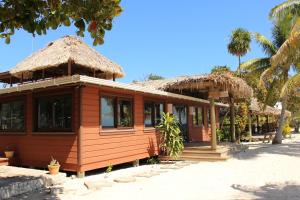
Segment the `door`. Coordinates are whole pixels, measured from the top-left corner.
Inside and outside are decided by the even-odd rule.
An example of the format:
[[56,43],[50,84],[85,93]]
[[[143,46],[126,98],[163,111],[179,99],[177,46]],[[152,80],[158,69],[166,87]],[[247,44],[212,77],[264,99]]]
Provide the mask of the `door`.
[[189,142],[188,131],[188,118],[187,107],[184,105],[173,105],[173,114],[178,120],[180,125],[180,129],[183,137],[184,142]]

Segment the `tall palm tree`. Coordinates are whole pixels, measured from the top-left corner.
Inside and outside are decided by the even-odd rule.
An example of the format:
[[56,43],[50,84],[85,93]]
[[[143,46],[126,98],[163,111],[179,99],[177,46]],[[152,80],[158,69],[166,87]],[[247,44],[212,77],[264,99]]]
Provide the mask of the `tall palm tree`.
[[238,57],[238,61],[239,63],[237,71],[237,72],[240,76],[240,71],[241,57],[245,55],[248,51],[250,51],[251,36],[249,32],[246,30],[242,28],[238,28],[234,30],[233,31],[230,40],[230,41],[227,47],[229,53]]
[[279,124],[278,135],[277,133],[272,143],[281,143],[282,139],[282,133],[284,122],[285,115],[285,111],[287,104],[289,94],[293,93],[296,89],[300,87],[300,72],[299,74],[300,68],[300,19],[297,20],[292,29],[289,37],[281,46],[278,50],[275,55],[272,56],[271,61],[271,67],[264,72],[261,77],[261,79],[265,84],[265,81],[275,76],[280,71],[288,72],[293,67],[297,72],[291,78],[286,77],[284,84],[280,93],[280,97],[282,105],[282,109],[280,117]]
[[261,58],[255,58],[248,61],[242,63],[240,68],[241,68],[243,78],[245,79],[250,86],[254,89],[254,93],[257,98],[261,101],[265,102],[266,104],[273,105],[276,103],[279,97],[279,92],[278,88],[281,88],[283,84],[283,79],[284,75],[283,72],[276,77],[271,81],[269,81],[267,89],[268,91],[267,93],[263,91],[260,87],[257,87],[260,81],[260,77],[264,71],[271,67],[270,58],[275,55],[277,51],[286,40],[283,30],[280,26],[274,25],[272,32],[272,40],[270,40],[261,34],[259,33],[252,33],[252,36],[255,40],[261,47],[266,56]]

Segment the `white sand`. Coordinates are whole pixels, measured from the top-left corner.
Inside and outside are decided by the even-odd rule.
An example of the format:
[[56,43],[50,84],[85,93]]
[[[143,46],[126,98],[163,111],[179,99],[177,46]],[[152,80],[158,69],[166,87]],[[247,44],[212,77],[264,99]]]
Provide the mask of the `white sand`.
[[[91,176],[81,180],[77,179],[68,182],[65,186],[65,192],[57,197],[64,199],[68,199],[72,200],[79,199],[101,199],[108,200],[112,199],[121,200],[151,200],[155,199],[174,200],[179,200],[221,199],[257,199],[300,200],[300,135],[296,135],[292,140],[285,140],[283,145],[257,144],[249,144],[250,148],[246,152],[242,152],[236,155],[231,159],[225,162],[203,162],[186,166],[180,169],[169,169],[168,172],[148,178],[140,177],[136,177],[137,181],[133,183],[114,183],[112,187],[108,187],[95,191],[87,190],[83,185],[83,181],[88,180],[104,180],[103,175]],[[159,166],[141,166],[141,167],[125,169],[114,172],[105,180],[112,181],[115,177],[130,176],[140,173],[159,169]]]

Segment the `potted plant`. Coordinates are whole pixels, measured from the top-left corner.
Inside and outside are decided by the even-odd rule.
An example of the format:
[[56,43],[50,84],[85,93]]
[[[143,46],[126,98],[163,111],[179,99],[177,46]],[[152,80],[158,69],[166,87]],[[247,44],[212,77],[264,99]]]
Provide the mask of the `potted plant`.
[[60,167],[60,165],[58,161],[52,157],[52,158],[48,166],[49,173],[52,175],[54,175],[58,174]]
[[6,147],[4,151],[5,157],[10,159],[11,158],[14,156],[14,152],[10,147]]

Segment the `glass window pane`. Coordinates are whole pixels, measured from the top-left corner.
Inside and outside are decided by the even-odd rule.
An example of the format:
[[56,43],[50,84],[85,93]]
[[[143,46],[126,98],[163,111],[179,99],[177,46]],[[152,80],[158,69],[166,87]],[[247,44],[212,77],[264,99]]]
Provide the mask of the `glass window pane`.
[[124,127],[131,127],[132,125],[132,102],[129,100],[120,100],[119,103],[118,109],[119,113],[118,122],[119,124],[117,125]]
[[0,123],[0,128],[1,130],[14,131],[24,131],[24,103],[21,101],[13,101],[15,102],[2,103],[1,105],[1,109],[0,114],[1,112]]
[[114,98],[102,97],[101,100],[101,125],[104,127],[114,127],[115,125],[115,115],[114,102],[115,102]]
[[199,125],[198,114],[198,108],[197,107],[193,107],[192,109],[193,121],[193,125]]
[[201,107],[198,107],[198,111],[197,109],[198,113],[198,125],[203,125],[203,118],[202,114],[203,112]]
[[162,115],[162,114],[164,111],[164,107],[162,103],[158,103],[154,104],[154,113],[155,111],[154,116],[155,125],[158,125],[160,122]]
[[145,103],[144,106],[144,122],[145,126],[153,126],[152,109],[153,104],[151,103]]
[[59,96],[61,97],[47,98],[41,98],[37,100],[37,114],[38,118],[37,123],[37,128],[41,130],[51,129],[54,130],[60,130],[71,129],[72,123],[72,101],[71,96]]

